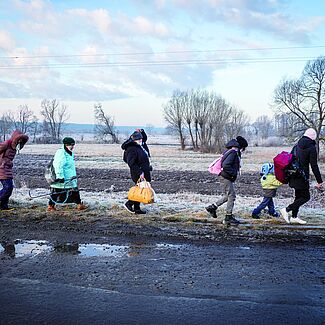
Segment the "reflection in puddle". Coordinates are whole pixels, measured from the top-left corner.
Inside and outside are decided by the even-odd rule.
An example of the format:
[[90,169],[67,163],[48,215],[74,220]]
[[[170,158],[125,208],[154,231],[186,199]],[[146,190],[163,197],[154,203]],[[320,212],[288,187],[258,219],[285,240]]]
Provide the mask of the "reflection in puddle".
[[[3,242],[0,246],[0,256],[13,258],[17,258],[25,256],[33,257],[45,252],[66,253],[83,257],[109,257],[120,258],[125,256],[132,257],[138,256],[145,250],[178,250],[182,249],[187,246],[183,244],[157,243],[158,244],[139,243],[133,243],[129,245],[94,244],[91,243],[87,244],[80,244],[76,242],[52,244],[46,241],[30,240],[24,241],[20,240],[16,240],[13,242]],[[165,258],[158,258],[152,260],[160,260]]]
[[127,255],[129,246],[110,245],[108,244],[80,244],[79,247],[78,251],[81,252],[79,256],[94,257],[121,257]]
[[32,257],[42,253],[45,252],[51,251],[52,249],[51,245],[46,241],[38,241],[34,240],[24,241],[22,242],[18,240],[17,240],[13,243],[1,243],[0,249],[0,253],[4,253],[11,257],[11,258],[15,258],[22,257],[28,255]]

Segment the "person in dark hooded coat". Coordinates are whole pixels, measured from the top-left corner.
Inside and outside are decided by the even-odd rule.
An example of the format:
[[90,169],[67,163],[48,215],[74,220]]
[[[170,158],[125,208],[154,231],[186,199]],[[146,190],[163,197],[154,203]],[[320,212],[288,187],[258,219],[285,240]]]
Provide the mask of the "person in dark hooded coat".
[[216,212],[219,207],[223,204],[227,202],[226,213],[225,220],[224,218],[223,223],[227,225],[232,224],[237,224],[240,222],[233,217],[233,213],[234,203],[236,198],[236,194],[234,184],[237,178],[240,168],[240,164],[241,152],[245,150],[248,145],[247,141],[243,137],[239,136],[237,138],[229,141],[226,145],[226,149],[223,154],[222,161],[222,170],[220,176],[220,181],[223,191],[223,195],[215,204],[209,205],[206,209],[211,215],[211,216],[215,218],[217,217]]
[[[144,179],[149,182],[151,181],[151,173],[152,169],[149,158],[150,156],[149,150],[146,144],[147,136],[143,129],[137,130],[131,135],[129,139],[124,142],[121,147],[124,151],[123,160],[129,165],[131,177],[135,184],[140,179]],[[146,212],[140,209],[140,202],[128,200],[123,206],[131,213],[140,214],[145,214]]]
[[[280,209],[280,213],[287,223],[306,224],[306,221],[298,217],[298,213],[301,206],[306,203],[310,200],[310,192],[309,175],[310,177],[309,167],[310,165],[317,182],[316,186],[320,191],[323,187],[323,182],[319,168],[317,162],[317,155],[316,144],[315,140],[317,136],[317,134],[315,130],[311,128],[308,128],[298,142],[296,148],[296,157],[304,171],[306,177],[305,178],[298,176],[296,176],[289,178],[289,186],[295,190],[295,197],[294,202],[285,208]],[[289,212],[293,212],[290,218]]]
[[28,140],[28,136],[24,134],[19,130],[15,130],[12,134],[10,139],[0,143],[0,181],[3,187],[0,193],[0,210],[11,210],[8,205],[10,196],[12,195],[13,187],[13,161],[17,152],[22,149]]

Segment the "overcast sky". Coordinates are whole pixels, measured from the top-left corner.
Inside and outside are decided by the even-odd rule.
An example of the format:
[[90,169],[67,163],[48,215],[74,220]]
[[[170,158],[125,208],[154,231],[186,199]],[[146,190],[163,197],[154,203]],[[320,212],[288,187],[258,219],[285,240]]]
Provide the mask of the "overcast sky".
[[202,88],[215,91],[237,107],[244,110],[254,119],[259,115],[271,113],[272,93],[283,77],[299,77],[307,61],[324,54],[325,46],[325,0],[308,1],[246,0],[103,0],[81,1],[9,0],[0,2],[0,114],[24,104],[39,113],[41,99],[55,98],[67,105],[70,113],[70,122],[83,123],[93,123],[93,105],[100,101],[105,111],[113,116],[117,125],[164,125],[162,106],[176,89]]

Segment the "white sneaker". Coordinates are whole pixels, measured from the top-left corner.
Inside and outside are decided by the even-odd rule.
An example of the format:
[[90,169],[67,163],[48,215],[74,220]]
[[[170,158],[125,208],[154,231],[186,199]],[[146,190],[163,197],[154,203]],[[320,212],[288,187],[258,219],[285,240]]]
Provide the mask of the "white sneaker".
[[291,218],[290,221],[292,223],[302,224],[306,224],[307,222],[303,220],[298,217],[294,218]]
[[290,224],[290,218],[288,212],[287,213],[286,208],[281,208],[283,209],[280,209],[281,216],[283,217],[286,222]]

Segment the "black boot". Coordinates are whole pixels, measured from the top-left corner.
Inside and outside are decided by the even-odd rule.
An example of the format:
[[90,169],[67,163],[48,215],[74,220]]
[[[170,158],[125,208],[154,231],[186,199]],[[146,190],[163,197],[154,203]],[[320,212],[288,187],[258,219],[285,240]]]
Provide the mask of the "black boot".
[[133,208],[133,202],[129,200],[124,204],[124,206],[127,211],[131,213],[135,213],[134,209]]
[[134,202],[134,210],[135,214],[146,214],[146,211],[141,210],[140,207],[140,202]]
[[230,215],[226,215],[224,221],[223,219],[223,224],[228,225],[238,225],[240,222],[231,215],[233,214],[228,214]]
[[216,209],[217,211],[217,206],[216,206],[213,204],[210,205],[206,207],[206,211],[210,213],[209,214],[214,218],[217,218]]

